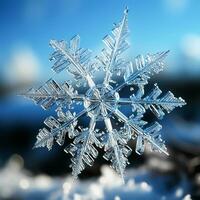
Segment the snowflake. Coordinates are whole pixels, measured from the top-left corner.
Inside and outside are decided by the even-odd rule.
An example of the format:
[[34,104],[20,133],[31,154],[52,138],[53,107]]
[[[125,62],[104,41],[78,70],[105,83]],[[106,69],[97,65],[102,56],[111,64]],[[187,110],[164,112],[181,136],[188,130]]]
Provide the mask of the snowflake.
[[[105,46],[100,55],[92,59],[90,51],[79,47],[80,40],[80,36],[73,37],[68,44],[63,41],[50,40],[50,44],[54,51],[50,59],[54,64],[52,68],[54,72],[59,73],[64,70],[71,74],[74,82],[69,81],[59,84],[53,79],[48,80],[44,85],[36,89],[31,89],[23,95],[32,100],[46,110],[56,105],[57,120],[52,116],[45,119],[44,124],[48,127],[40,129],[34,148],[47,147],[50,151],[55,140],[60,145],[64,145],[66,133],[70,139],[74,139],[72,143],[65,148],[65,152],[72,154],[71,162],[72,174],[76,177],[84,170],[86,165],[92,166],[95,158],[99,155],[97,148],[104,148],[105,152],[104,158],[112,162],[112,167],[120,174],[123,180],[125,167],[128,163],[127,157],[131,154],[131,149],[127,144],[131,139],[136,140],[136,152],[141,156],[147,143],[151,150],[162,152],[168,155],[164,142],[161,138],[160,131],[162,127],[157,121],[151,124],[144,119],[145,112],[150,111],[160,120],[165,114],[165,112],[169,113],[176,107],[180,107],[186,104],[182,98],[176,98],[170,91],[163,95],[156,83],[151,92],[145,96],[144,87],[148,82],[150,76],[163,70],[164,60],[169,51],[161,52],[145,56],[139,55],[132,61],[127,61],[122,58],[122,54],[128,49],[129,45],[127,41],[128,32],[128,9],[125,9],[123,18],[119,24],[115,25],[112,31],[112,35],[105,36],[103,40]],[[86,127],[80,126],[77,121],[82,117],[89,119]],[[94,81],[94,77],[103,73],[102,83],[97,85]],[[131,95],[127,97],[122,97],[122,89],[128,88]],[[76,114],[75,109],[79,106],[83,109]],[[130,116],[122,109],[131,110]]]

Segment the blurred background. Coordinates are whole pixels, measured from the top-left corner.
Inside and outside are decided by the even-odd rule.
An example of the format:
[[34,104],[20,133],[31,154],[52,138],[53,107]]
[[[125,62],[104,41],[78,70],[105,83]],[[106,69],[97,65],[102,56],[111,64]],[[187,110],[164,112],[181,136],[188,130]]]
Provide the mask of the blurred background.
[[[20,0],[16,1],[6,0],[0,0],[0,199],[87,199],[182,199],[186,200],[193,199],[200,199],[200,23],[200,0],[137,0],[109,1],[103,0],[99,1],[87,0]],[[71,171],[69,167],[70,156],[65,153],[60,146],[56,145],[50,153],[47,149],[32,149],[39,129],[43,127],[43,120],[51,114],[55,114],[53,110],[45,111],[22,97],[16,95],[20,90],[42,84],[54,75],[51,69],[52,63],[48,62],[49,56],[52,51],[48,44],[50,39],[63,39],[68,40],[76,34],[81,35],[81,46],[93,50],[94,57],[103,48],[102,39],[112,29],[114,21],[119,23],[126,5],[129,9],[129,23],[131,47],[128,52],[128,56],[132,58],[139,54],[154,53],[165,50],[171,50],[166,60],[167,66],[163,72],[153,78],[150,84],[157,82],[163,91],[171,90],[178,98],[180,96],[187,101],[187,105],[174,111],[162,120],[162,135],[165,140],[170,153],[170,157],[146,152],[141,158],[133,152],[129,158],[130,164],[127,170],[126,185],[121,185],[119,179],[102,158],[102,151],[94,166],[85,170],[77,181],[72,180],[70,175]],[[130,144],[133,149],[135,144]]]

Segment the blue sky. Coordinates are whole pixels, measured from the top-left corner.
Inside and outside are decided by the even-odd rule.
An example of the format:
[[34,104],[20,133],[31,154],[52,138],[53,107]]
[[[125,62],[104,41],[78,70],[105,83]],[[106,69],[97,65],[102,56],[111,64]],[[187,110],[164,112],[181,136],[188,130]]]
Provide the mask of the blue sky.
[[[40,64],[40,73],[47,75],[51,65],[48,60],[51,50],[48,44],[50,39],[69,39],[76,34],[80,34],[82,46],[89,48],[97,52],[103,47],[101,40],[112,28],[114,22],[118,22],[121,19],[125,6],[129,6],[129,28],[131,32],[130,36],[131,48],[129,51],[131,55],[135,56],[139,53],[157,52],[158,51],[170,49],[171,53],[170,58],[172,60],[178,57],[181,51],[183,39],[189,35],[194,35],[200,38],[200,26],[199,22],[200,16],[200,1],[196,0],[126,0],[122,1],[118,0],[58,0],[49,1],[45,0],[20,0],[16,1],[0,0],[0,63],[3,68],[7,68],[14,52],[16,52],[19,48],[30,49],[34,54]],[[198,55],[200,47],[198,45],[196,55]]]

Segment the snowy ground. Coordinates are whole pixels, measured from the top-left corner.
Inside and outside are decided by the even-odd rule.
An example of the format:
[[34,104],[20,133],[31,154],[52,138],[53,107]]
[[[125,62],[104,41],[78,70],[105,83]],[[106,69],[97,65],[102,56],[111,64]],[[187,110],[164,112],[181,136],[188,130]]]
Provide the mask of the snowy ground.
[[[7,199],[18,199],[33,200],[37,199],[46,200],[99,200],[103,199],[108,200],[112,199],[115,200],[138,200],[142,199],[155,200],[159,199],[164,200],[170,199],[171,200],[179,199],[190,200],[191,198],[189,193],[189,181],[183,176],[179,182],[175,186],[170,186],[170,180],[174,177],[164,174],[155,174],[148,170],[142,167],[138,169],[129,169],[126,171],[125,184],[123,184],[120,177],[108,166],[102,166],[101,170],[101,174],[99,178],[88,179],[84,181],[75,180],[70,176],[62,177],[51,177],[46,175],[42,175],[33,176],[23,168],[23,160],[18,156],[13,156],[5,167],[0,170],[0,198]],[[158,162],[155,159],[154,162]]]

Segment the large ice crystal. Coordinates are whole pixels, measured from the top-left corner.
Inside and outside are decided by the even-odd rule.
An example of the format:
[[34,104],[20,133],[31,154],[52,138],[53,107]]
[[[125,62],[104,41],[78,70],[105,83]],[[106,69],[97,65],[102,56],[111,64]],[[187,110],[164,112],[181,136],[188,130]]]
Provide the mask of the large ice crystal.
[[[139,55],[132,61],[126,61],[121,55],[128,49],[129,45],[127,38],[129,32],[128,27],[128,9],[125,9],[123,19],[113,29],[111,35],[105,36],[103,40],[105,47],[99,56],[92,58],[89,50],[80,47],[80,37],[76,36],[71,39],[69,43],[62,41],[51,40],[50,44],[54,51],[50,59],[54,63],[52,68],[57,74],[65,70],[71,74],[73,81],[65,82],[61,84],[52,79],[48,80],[44,85],[36,89],[31,89],[23,95],[32,100],[46,110],[56,105],[57,119],[51,115],[44,121],[46,128],[40,129],[34,148],[47,147],[50,151],[55,140],[60,145],[64,145],[65,138],[67,133],[70,139],[74,139],[72,144],[65,148],[65,152],[72,154],[71,162],[72,172],[75,177],[84,169],[86,165],[92,166],[94,159],[98,156],[98,152],[97,148],[104,148],[105,152],[104,158],[112,162],[112,167],[123,177],[125,168],[128,163],[127,157],[131,154],[131,149],[127,144],[131,139],[136,140],[136,153],[143,154],[146,144],[150,144],[151,150],[162,152],[168,155],[164,142],[161,138],[160,131],[162,127],[157,121],[152,124],[144,120],[144,114],[148,111],[152,112],[160,120],[166,113],[170,113],[175,108],[185,105],[185,101],[181,98],[176,98],[170,91],[163,95],[156,83],[150,93],[146,96],[144,88],[151,76],[163,70],[164,64],[164,60],[169,51],[160,52],[155,54],[149,54],[145,56]],[[79,126],[78,122],[79,118],[87,116],[90,119],[89,124],[84,127]],[[103,73],[104,77],[101,84],[96,84],[94,80],[98,73]],[[128,98],[122,96],[121,92],[123,88],[128,88],[132,94]],[[77,104],[81,104],[83,109],[79,113],[75,113]],[[129,116],[121,108],[132,109],[132,114]],[[87,88],[86,93],[82,92],[84,87]]]

